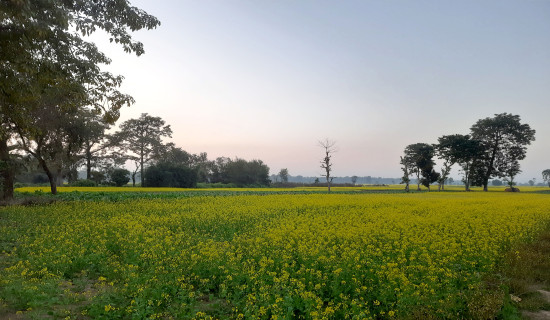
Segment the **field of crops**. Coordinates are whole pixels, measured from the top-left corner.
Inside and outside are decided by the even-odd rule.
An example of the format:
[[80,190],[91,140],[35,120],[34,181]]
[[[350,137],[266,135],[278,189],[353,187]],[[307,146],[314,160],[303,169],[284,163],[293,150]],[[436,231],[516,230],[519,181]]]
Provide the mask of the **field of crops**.
[[547,193],[470,192],[393,193],[363,192],[359,189],[340,193],[270,191],[255,193],[198,192],[194,196],[133,198],[120,197],[89,200],[69,200],[48,205],[4,207],[0,209],[0,312],[12,312],[28,318],[43,318],[45,313],[54,318],[79,319],[93,318],[114,319],[204,319],[210,317],[224,319],[312,319],[425,318],[431,316],[442,318],[484,318],[497,316],[505,299],[505,291],[499,290],[487,291],[485,279],[492,275],[504,252],[511,250],[516,243],[528,241],[550,223],[550,202]]

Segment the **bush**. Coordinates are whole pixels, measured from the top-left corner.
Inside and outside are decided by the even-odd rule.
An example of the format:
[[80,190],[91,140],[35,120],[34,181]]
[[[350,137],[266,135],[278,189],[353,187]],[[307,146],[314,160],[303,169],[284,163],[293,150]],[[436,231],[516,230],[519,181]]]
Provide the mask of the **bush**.
[[110,178],[111,182],[115,184],[118,187],[120,187],[127,184],[130,180],[130,171],[120,168],[118,168],[113,170],[110,176]]
[[164,163],[153,165],[146,169],[144,175],[144,187],[165,187],[188,188],[196,187],[198,178],[198,175],[196,170],[183,166]]

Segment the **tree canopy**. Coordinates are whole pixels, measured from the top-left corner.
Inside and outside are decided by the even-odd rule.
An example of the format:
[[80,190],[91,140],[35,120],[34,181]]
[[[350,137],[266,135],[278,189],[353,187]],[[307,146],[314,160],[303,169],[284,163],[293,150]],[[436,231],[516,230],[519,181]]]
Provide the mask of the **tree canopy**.
[[522,124],[519,115],[514,115],[506,113],[498,114],[491,118],[479,119],[471,128],[472,138],[479,141],[484,151],[476,165],[476,171],[477,179],[487,192],[488,180],[493,177],[500,177],[513,176],[519,172],[519,165],[517,162],[525,158],[527,147],[531,142],[535,140],[535,130],[531,129],[528,124]]
[[142,43],[133,40],[130,32],[142,29],[151,29],[157,27],[160,23],[156,18],[124,1],[112,0],[98,1],[72,0],[8,0],[0,2],[0,39],[2,46],[0,53],[0,122],[0,161],[6,165],[2,170],[4,197],[10,197],[10,188],[13,189],[12,160],[11,148],[9,143],[16,133],[20,144],[27,150],[38,151],[36,137],[52,136],[56,133],[49,124],[41,119],[49,114],[54,114],[62,118],[84,109],[88,109],[101,114],[106,123],[114,123],[119,116],[120,107],[134,103],[132,97],[118,91],[123,78],[101,70],[100,65],[110,63],[109,58],[99,51],[95,44],[87,41],[83,38],[98,30],[102,30],[106,32],[110,40],[121,45],[125,51],[140,55],[144,52]]

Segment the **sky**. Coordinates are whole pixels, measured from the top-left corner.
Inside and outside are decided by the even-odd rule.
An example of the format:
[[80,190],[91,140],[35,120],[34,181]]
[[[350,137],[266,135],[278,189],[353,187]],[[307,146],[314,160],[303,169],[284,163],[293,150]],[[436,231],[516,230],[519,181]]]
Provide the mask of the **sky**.
[[[121,48],[109,43],[104,35],[98,33],[92,38],[113,61],[105,69],[125,76],[122,91],[133,96],[137,103],[121,110],[120,123],[144,113],[163,118],[173,131],[171,142],[191,153],[207,152],[210,159],[221,156],[263,160],[275,175],[282,168],[288,168],[290,175],[320,176],[323,151],[318,145],[318,140],[335,140],[338,151],[333,156],[333,176],[362,176],[401,177],[399,157],[407,145],[420,142],[436,143],[439,136],[450,134],[467,134],[477,120],[505,112],[520,115],[522,120],[536,130],[536,141],[529,146],[526,159],[521,162],[523,173],[517,177],[521,183],[533,178],[542,183],[541,171],[550,168],[550,1],[521,0],[475,1],[366,1],[284,0],[276,1],[227,0],[130,0],[132,4],[157,17],[162,23],[157,29],[132,33],[135,39],[144,43],[145,54],[139,57],[124,53]],[[454,166],[451,176],[460,177],[459,168]]]

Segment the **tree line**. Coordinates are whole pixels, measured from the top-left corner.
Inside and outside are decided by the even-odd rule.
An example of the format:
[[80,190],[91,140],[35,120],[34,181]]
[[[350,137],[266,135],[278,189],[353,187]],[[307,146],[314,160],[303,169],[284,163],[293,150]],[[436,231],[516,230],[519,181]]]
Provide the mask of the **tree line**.
[[[54,194],[64,179],[71,181],[77,180],[77,168],[85,166],[87,179],[106,180],[120,184],[127,176],[121,167],[127,161],[134,161],[136,170],[129,174],[134,182],[139,172],[143,180],[146,166],[157,165],[161,158],[168,159],[178,153],[175,147],[165,146],[157,150],[158,144],[152,140],[155,135],[170,136],[171,132],[167,126],[138,126],[142,118],[124,122],[118,134],[110,135],[104,134],[117,122],[122,107],[131,105],[135,102],[131,96],[119,91],[124,77],[102,70],[101,66],[110,64],[111,60],[92,43],[86,37],[99,30],[103,31],[111,42],[118,44],[127,52],[139,56],[144,53],[143,44],[133,39],[132,32],[143,29],[154,29],[160,25],[160,20],[125,1],[112,0],[96,1],[66,0],[21,0],[17,1],[0,1],[0,38],[2,45],[0,57],[0,196],[3,200],[13,198],[15,176],[18,171],[31,171],[37,168],[44,172]],[[254,172],[264,170],[263,163],[257,161],[243,165],[243,159],[230,160],[223,159],[216,162],[224,168],[215,167],[216,174],[211,180],[229,181],[235,179],[240,183],[266,183],[262,179],[254,177]],[[190,160],[193,172],[197,171],[197,181],[205,180],[205,155],[192,155]],[[236,177],[233,167],[247,168],[249,177]],[[152,117],[146,119],[151,124],[160,119]]]
[[[404,153],[400,160],[403,175],[401,183],[405,183],[405,189],[409,191],[410,176],[415,176],[417,181],[417,190],[420,190],[420,183],[429,189],[431,184],[437,182],[439,190],[443,189],[453,165],[458,164],[461,169],[465,188],[468,192],[471,186],[483,186],[483,190],[487,192],[489,179],[494,178],[504,178],[513,192],[515,183],[514,177],[521,172],[519,161],[526,157],[527,146],[535,139],[535,131],[527,124],[522,124],[519,116],[506,113],[501,113],[494,116],[478,120],[470,129],[470,134],[464,135],[458,134],[440,136],[437,144],[417,143],[406,146]],[[443,163],[438,173],[435,169],[434,157],[441,159]]]

